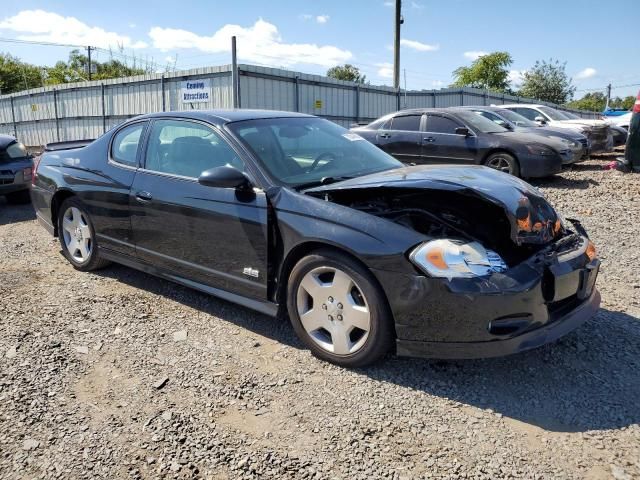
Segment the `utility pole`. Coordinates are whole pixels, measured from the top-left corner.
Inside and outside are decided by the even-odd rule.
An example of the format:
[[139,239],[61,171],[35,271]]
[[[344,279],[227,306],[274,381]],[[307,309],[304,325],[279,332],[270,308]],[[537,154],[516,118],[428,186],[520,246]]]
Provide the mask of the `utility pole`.
[[231,45],[232,67],[232,108],[239,108],[239,75],[237,61],[237,49],[236,36],[231,36]]
[[91,81],[92,77],[92,66],[91,51],[95,49],[95,47],[87,46],[86,49],[87,49],[88,63],[88,80]]
[[611,92],[612,86],[610,82],[607,86],[607,98],[606,103],[605,110],[609,108],[610,101],[611,97]]
[[395,3],[394,36],[394,88],[399,90],[400,84],[400,41],[401,33],[400,35],[401,26],[404,21],[402,17],[401,10],[401,0],[396,0]]

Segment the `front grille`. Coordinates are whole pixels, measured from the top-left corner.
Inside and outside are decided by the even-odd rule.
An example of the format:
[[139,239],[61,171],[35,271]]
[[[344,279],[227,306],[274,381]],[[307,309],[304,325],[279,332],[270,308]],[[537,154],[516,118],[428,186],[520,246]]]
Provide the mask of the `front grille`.
[[13,178],[6,178],[4,179],[0,178],[0,185],[6,185],[14,183],[14,182]]

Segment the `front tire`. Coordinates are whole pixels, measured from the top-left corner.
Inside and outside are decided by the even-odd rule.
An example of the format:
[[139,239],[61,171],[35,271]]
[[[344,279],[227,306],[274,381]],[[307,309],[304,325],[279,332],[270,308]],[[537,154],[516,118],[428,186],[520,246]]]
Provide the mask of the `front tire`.
[[69,197],[60,205],[58,221],[58,232],[63,254],[73,267],[81,271],[93,271],[107,266],[110,262],[100,257],[97,245],[94,227],[85,206],[76,197]]
[[520,176],[520,170],[518,162],[514,156],[505,152],[497,152],[490,155],[485,161],[485,165],[489,167],[512,175],[518,177]]
[[299,261],[291,271],[287,288],[287,308],[294,329],[299,337],[316,357],[340,366],[353,368],[367,366],[379,360],[390,350],[395,336],[392,317],[383,291],[369,271],[349,256],[333,250],[323,249],[312,253]]

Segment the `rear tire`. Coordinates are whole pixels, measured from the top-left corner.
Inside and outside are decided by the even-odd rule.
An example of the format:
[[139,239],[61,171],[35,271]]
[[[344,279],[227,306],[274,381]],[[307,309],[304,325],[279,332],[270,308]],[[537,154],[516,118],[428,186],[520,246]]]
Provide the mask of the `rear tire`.
[[384,293],[370,271],[349,256],[330,249],[323,249],[311,253],[298,262],[290,273],[287,289],[287,308],[294,329],[299,337],[316,357],[340,366],[350,368],[365,367],[381,359],[391,349],[395,336],[392,316]]
[[110,262],[100,257],[94,228],[86,208],[80,200],[75,197],[68,197],[59,208],[58,225],[58,232],[63,254],[75,269],[82,271],[91,271],[100,269],[110,264]]
[[22,191],[13,192],[6,195],[7,203],[16,205],[17,204],[25,204],[30,202],[30,194],[29,190],[20,190]]
[[520,170],[518,162],[514,156],[505,152],[497,152],[490,155],[485,161],[485,165],[489,167],[512,175],[518,177],[520,176]]

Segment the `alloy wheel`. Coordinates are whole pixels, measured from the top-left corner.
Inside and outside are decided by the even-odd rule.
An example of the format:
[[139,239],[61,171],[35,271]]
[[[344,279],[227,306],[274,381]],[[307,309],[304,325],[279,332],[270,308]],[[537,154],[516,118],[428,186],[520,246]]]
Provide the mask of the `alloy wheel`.
[[486,165],[491,168],[501,171],[505,173],[512,174],[511,166],[508,160],[504,157],[500,155],[496,155],[488,161]]
[[297,296],[297,311],[303,328],[314,342],[323,349],[337,355],[350,355],[360,350],[365,344],[371,328],[371,315],[369,307],[361,289],[349,275],[340,269],[326,266],[313,269],[304,276],[298,287]]
[[72,258],[79,263],[83,263],[89,260],[93,248],[92,233],[84,213],[79,209],[75,207],[69,207],[64,213],[62,223],[62,231],[65,247]]

